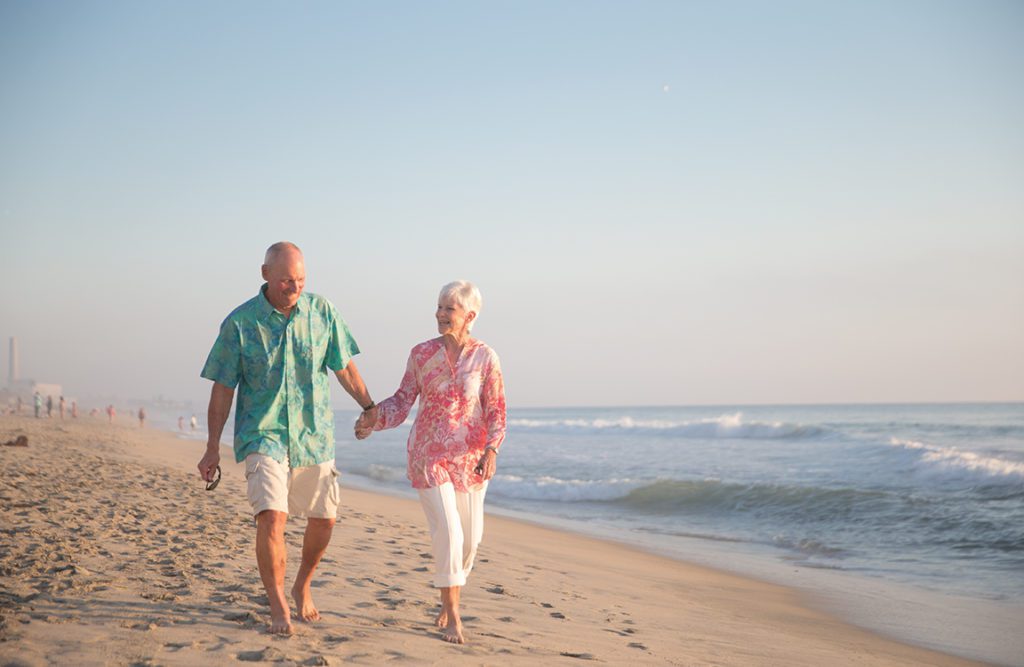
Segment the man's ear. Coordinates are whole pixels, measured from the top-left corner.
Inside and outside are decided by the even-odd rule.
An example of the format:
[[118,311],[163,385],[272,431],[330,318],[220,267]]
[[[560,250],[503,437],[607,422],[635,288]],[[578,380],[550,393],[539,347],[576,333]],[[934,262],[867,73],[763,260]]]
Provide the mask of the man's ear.
[[268,265],[264,264],[262,265],[261,266],[261,273],[262,277],[265,281],[269,281],[269,275],[268,277],[269,272],[269,268]]

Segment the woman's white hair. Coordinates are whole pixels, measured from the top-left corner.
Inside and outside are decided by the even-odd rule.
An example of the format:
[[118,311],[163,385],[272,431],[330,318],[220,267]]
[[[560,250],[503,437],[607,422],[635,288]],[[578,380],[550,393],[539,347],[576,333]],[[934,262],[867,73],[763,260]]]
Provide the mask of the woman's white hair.
[[467,329],[471,330],[479,316],[482,305],[482,298],[479,290],[473,283],[463,280],[457,280],[444,285],[441,289],[438,298],[439,302],[449,298],[451,298],[463,308],[467,313],[471,312],[476,313],[476,317],[469,324]]

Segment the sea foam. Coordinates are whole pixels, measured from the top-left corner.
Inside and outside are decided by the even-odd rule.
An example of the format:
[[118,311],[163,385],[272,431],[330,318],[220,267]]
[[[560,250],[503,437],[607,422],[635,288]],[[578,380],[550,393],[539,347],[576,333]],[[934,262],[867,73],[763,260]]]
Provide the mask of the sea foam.
[[968,451],[963,451],[953,447],[942,447],[911,440],[892,438],[889,444],[918,454],[917,464],[920,470],[926,474],[942,474],[957,478],[968,477],[993,482],[1024,483],[1024,463],[1005,460],[997,457],[987,456]]
[[627,416],[609,419],[513,419],[508,422],[510,427],[528,430],[532,429],[548,432],[585,433],[602,433],[623,432],[692,438],[774,439],[811,437],[823,435],[827,432],[820,427],[780,422],[743,421],[742,412],[710,418],[687,421],[655,420],[640,420]]

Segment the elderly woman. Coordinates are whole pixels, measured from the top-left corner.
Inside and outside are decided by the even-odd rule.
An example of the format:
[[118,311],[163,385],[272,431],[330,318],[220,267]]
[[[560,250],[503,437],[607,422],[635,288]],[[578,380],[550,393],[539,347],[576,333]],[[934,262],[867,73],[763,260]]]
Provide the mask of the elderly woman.
[[413,347],[401,385],[394,395],[380,403],[375,423],[365,413],[356,424],[356,436],[362,440],[372,431],[399,427],[405,420],[418,396],[419,409],[408,439],[408,476],[419,495],[429,525],[436,570],[433,584],[440,589],[441,611],[436,621],[446,642],[465,643],[459,611],[460,592],[472,568],[483,529],[483,503],[488,483],[496,471],[496,459],[505,435],[506,413],[503,382],[498,357],[492,349],[469,335],[481,309],[481,293],[472,283],[457,280],[442,287],[435,316],[440,336]]

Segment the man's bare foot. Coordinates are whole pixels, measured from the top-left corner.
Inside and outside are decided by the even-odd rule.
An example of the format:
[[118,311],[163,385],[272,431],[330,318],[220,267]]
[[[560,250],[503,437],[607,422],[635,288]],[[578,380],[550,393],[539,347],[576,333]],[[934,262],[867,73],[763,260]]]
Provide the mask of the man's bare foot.
[[291,591],[292,596],[295,602],[298,618],[307,622],[317,621],[322,618],[312,599],[311,593],[307,587],[304,591],[296,584]]
[[277,617],[272,612],[271,617],[271,623],[267,628],[267,633],[279,635],[293,635],[293,628],[290,622],[290,618],[287,614],[281,617]]
[[436,618],[435,623],[436,627],[440,628],[444,628],[448,623],[448,615],[446,610],[443,607]]
[[442,631],[442,638],[447,642],[457,644],[465,644],[465,639],[463,635],[461,620],[457,617],[453,617]]

